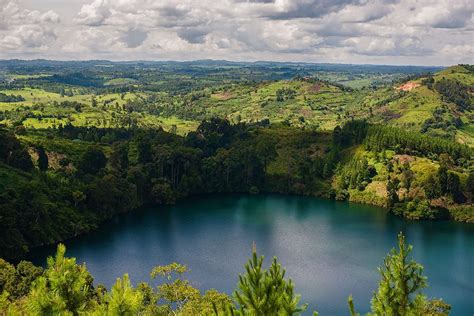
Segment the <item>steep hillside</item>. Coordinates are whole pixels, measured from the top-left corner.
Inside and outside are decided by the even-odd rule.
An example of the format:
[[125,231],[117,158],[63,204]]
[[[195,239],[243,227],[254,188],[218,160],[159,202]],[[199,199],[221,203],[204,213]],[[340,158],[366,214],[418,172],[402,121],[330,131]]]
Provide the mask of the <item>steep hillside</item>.
[[474,73],[471,67],[458,65],[446,69],[432,76],[420,78],[391,87],[384,88],[367,95],[364,99],[362,106],[368,109],[369,120],[375,123],[388,123],[401,127],[423,132],[429,135],[448,138],[474,147]]

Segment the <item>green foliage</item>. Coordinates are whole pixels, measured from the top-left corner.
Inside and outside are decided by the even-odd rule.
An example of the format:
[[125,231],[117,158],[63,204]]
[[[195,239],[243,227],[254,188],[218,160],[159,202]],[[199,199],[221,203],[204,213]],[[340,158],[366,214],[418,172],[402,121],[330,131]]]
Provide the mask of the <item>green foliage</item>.
[[21,102],[26,100],[20,95],[9,95],[0,92],[0,102]]
[[421,301],[419,309],[419,313],[420,315],[431,316],[448,316],[451,310],[451,306],[440,299],[433,299],[429,300],[424,297]]
[[158,204],[172,204],[174,203],[176,199],[172,188],[168,181],[164,179],[157,179],[154,183],[152,188],[151,191],[151,195],[154,202]]
[[6,130],[0,129],[0,162],[3,162],[15,168],[20,169],[24,171],[29,171],[33,169],[33,164],[30,156],[28,152],[24,146],[20,143],[13,133]]
[[37,278],[42,275],[44,269],[34,266],[31,262],[25,261],[20,261],[15,268],[15,266],[1,259],[0,260],[0,293],[8,293],[8,299],[15,300],[25,297],[29,293],[32,282]]
[[462,205],[456,206],[450,209],[449,211],[451,215],[455,220],[468,223],[474,223],[474,206],[470,205]]
[[438,138],[431,137],[411,131],[403,130],[399,128],[377,125],[379,126],[371,125],[368,129],[366,138],[364,142],[368,150],[379,151],[389,149],[393,149],[400,153],[409,153],[418,154],[422,156],[428,156],[431,154],[438,154],[447,153],[456,160],[460,158],[465,158],[469,159],[472,154],[472,150],[468,147],[454,142]]
[[[368,315],[404,316],[427,315],[448,316],[451,306],[438,299],[428,300],[420,291],[427,287],[426,277],[422,276],[423,268],[424,267],[409,257],[412,250],[412,245],[406,245],[404,235],[400,232],[398,235],[398,250],[393,248],[384,260],[384,265],[378,269],[381,277],[377,291],[375,292],[371,301],[371,311]],[[360,315],[355,311],[354,303],[350,295],[348,301],[350,316],[356,316]]]
[[373,166],[369,166],[366,158],[354,157],[347,163],[342,166],[339,166],[336,171],[336,176],[338,183],[338,190],[353,189],[357,189],[362,191],[377,173]]
[[106,166],[107,161],[106,157],[100,148],[96,146],[90,146],[87,150],[83,155],[80,160],[78,165],[78,169],[84,173],[89,174],[96,174],[102,169]]
[[67,314],[76,315],[87,310],[91,298],[93,293],[92,282],[92,277],[89,273],[84,265],[77,265],[75,258],[65,258],[65,245],[59,244],[55,257],[49,257],[47,261],[47,266],[43,276],[41,276],[34,282],[29,296],[27,300],[27,308],[30,313],[39,315],[60,314]]
[[457,81],[443,78],[435,83],[434,87],[447,101],[455,103],[461,110],[466,110],[472,108],[473,102],[472,98],[469,93],[469,88]]
[[129,279],[128,274],[124,274],[122,279],[118,278],[115,283],[112,287],[111,292],[106,295],[104,305],[99,307],[97,311],[99,315],[129,316],[137,315],[142,308],[142,304],[143,298],[141,292],[133,288],[131,284]]
[[431,174],[430,174],[424,183],[424,190],[427,198],[431,200],[440,197],[442,193],[441,192],[441,188],[439,183],[438,178],[436,178]]
[[113,146],[111,155],[110,156],[110,163],[112,167],[120,171],[126,171],[129,166],[129,149],[127,145],[128,144],[120,143],[115,143]]
[[431,208],[430,203],[426,200],[422,200],[416,199],[405,203],[397,204],[393,210],[394,214],[399,215],[411,220],[432,219],[436,219],[437,212]]
[[276,99],[278,102],[282,102],[282,101],[294,99],[296,95],[296,91],[290,88],[281,88],[276,91]]
[[401,232],[398,236],[398,250],[394,249],[385,258],[383,267],[379,268],[381,278],[377,292],[375,292],[371,302],[372,313],[375,315],[415,315],[419,312],[421,296],[420,291],[427,286],[426,279],[422,274],[423,268],[421,265],[409,257],[412,250],[412,246],[405,243],[405,238]]
[[164,308],[167,312],[172,313],[180,312],[185,306],[188,301],[194,301],[198,299],[200,295],[198,290],[191,286],[187,280],[182,279],[182,275],[188,271],[188,268],[184,265],[173,263],[165,266],[158,266],[153,269],[150,275],[152,279],[159,277],[163,277],[166,281],[158,286],[157,291],[157,296],[158,302],[163,301],[165,302]]
[[240,306],[240,313],[243,315],[294,315],[306,310],[307,305],[299,305],[300,296],[294,294],[294,287],[292,281],[285,279],[285,271],[278,262],[275,257],[268,271],[262,268],[264,257],[258,257],[254,246],[252,257],[245,266],[246,270],[245,274],[239,276],[238,290],[234,294],[237,302]]
[[360,314],[355,311],[355,308],[352,295],[349,295],[348,300],[348,304],[350,316],[360,316]]

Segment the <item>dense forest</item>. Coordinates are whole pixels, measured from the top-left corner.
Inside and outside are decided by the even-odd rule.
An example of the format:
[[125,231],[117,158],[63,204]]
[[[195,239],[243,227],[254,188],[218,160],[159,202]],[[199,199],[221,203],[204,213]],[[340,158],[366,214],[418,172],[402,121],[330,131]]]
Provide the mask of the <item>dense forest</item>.
[[[154,267],[150,273],[151,283],[143,282],[134,287],[131,283],[128,274],[123,274],[109,290],[102,285],[94,286],[93,279],[85,264],[80,265],[76,263],[76,259],[65,257],[65,246],[59,243],[55,257],[48,257],[47,267],[43,269],[23,260],[15,266],[0,258],[0,311],[10,315],[25,314],[40,315],[224,315],[299,315],[308,309],[308,305],[300,303],[300,298],[291,279],[286,278],[284,269],[275,257],[268,268],[263,267],[264,257],[258,256],[255,246],[232,296],[211,289],[203,293],[189,282],[184,275],[188,272],[187,266],[177,263]],[[406,244],[404,236],[400,233],[398,237],[398,247],[391,250],[384,260],[383,266],[379,268],[380,278],[378,289],[374,293],[371,303],[371,315],[448,315],[452,306],[439,299],[429,298],[423,294],[422,290],[427,287],[427,280],[423,273],[423,266],[411,258],[412,246]],[[358,315],[353,298],[348,296],[348,313],[352,316]],[[314,310],[314,316],[319,314]]]

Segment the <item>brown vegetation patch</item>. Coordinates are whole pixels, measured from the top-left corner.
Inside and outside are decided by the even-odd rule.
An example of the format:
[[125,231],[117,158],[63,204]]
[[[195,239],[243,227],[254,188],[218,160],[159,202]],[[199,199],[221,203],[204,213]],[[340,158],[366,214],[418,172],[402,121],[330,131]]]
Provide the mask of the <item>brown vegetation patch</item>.
[[54,152],[47,152],[49,167],[50,168],[56,170],[61,169],[62,167],[60,163],[60,161],[67,157],[63,154],[62,154]]
[[385,121],[387,121],[400,118],[401,116],[401,114],[393,112],[392,110],[385,106],[384,106],[377,111],[383,119]]
[[315,84],[313,85],[309,88],[309,92],[316,93],[320,91],[322,87],[322,85],[318,83],[319,84]]
[[394,160],[398,160],[399,163],[403,164],[407,162],[409,163],[414,161],[417,159],[413,156],[408,155],[404,154],[400,154],[402,155],[394,155],[393,158]]
[[211,95],[215,98],[219,99],[220,100],[228,100],[232,98],[233,97],[232,93],[231,93],[227,91],[224,92]]
[[375,192],[376,195],[380,197],[387,197],[387,194],[386,185],[385,181],[373,181],[367,185],[366,190],[369,191]]
[[313,114],[311,110],[310,109],[302,108],[301,110],[300,108],[299,114],[306,118],[309,118],[313,116]]

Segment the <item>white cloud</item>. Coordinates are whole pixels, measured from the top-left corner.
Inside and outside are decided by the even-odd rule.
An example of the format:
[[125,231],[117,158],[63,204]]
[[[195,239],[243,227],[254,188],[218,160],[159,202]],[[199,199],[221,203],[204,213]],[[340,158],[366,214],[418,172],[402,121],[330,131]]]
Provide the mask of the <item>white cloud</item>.
[[467,23],[472,22],[474,7],[474,3],[470,0],[453,1],[451,0],[442,0],[440,1],[436,1],[430,2],[423,6],[421,8],[411,19],[411,23],[415,25],[428,26],[436,28],[463,28]]
[[60,16],[51,10],[44,13],[34,10],[30,10],[22,8],[19,1],[15,0],[0,0],[0,50],[13,51],[17,53],[23,49],[38,49],[43,51],[49,47],[50,43],[54,42],[57,38],[56,26],[60,23]]
[[294,60],[324,62],[357,62],[439,64],[450,64],[472,60],[472,53],[474,30],[472,13],[473,5],[470,0],[233,0],[159,0],[76,0],[84,4],[79,8],[72,6],[73,12],[65,14],[75,19],[61,20],[57,12],[64,14],[65,6],[55,7],[55,1],[45,1],[44,12],[28,9],[21,0],[0,0],[0,57],[7,58],[22,56],[52,57],[73,59],[92,58],[131,59],[188,59],[215,58],[261,60]]
[[458,58],[466,58],[466,57],[470,59],[469,63],[474,63],[474,47],[471,42],[470,46],[469,44],[457,45],[446,45],[446,46],[442,48],[441,53],[447,56],[454,56]]
[[110,8],[109,1],[105,0],[96,0],[90,4],[84,5],[81,9],[77,16],[76,20],[79,24],[83,24],[91,26],[97,26],[103,24],[107,18],[109,18],[112,14]]

